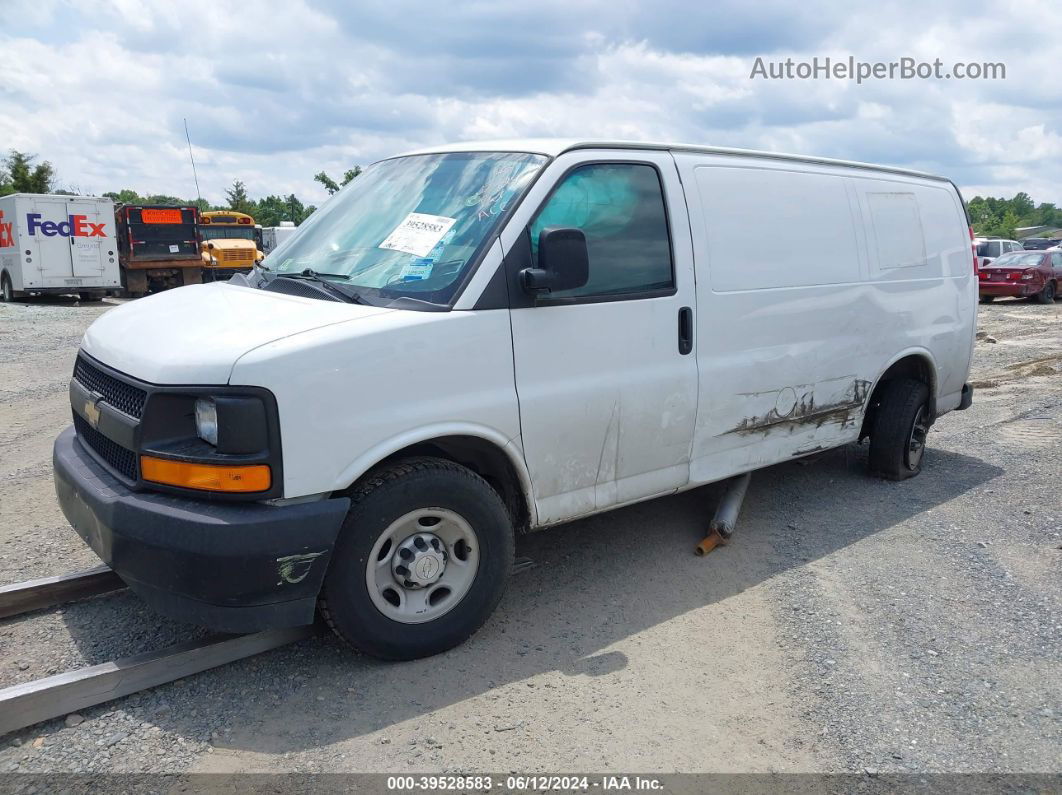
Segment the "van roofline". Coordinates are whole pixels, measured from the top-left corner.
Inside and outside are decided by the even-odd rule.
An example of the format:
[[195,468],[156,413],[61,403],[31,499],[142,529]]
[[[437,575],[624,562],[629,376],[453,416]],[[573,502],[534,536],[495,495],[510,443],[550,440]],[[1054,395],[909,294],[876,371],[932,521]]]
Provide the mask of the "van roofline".
[[540,154],[554,157],[566,152],[584,149],[618,149],[689,152],[705,154],[733,155],[785,161],[852,168],[895,174],[952,183],[947,177],[895,166],[879,165],[839,159],[747,149],[678,143],[656,142],[644,142],[625,140],[591,140],[538,138],[526,139],[471,141],[424,148],[403,153],[396,156],[483,151],[510,151]]
[[44,193],[37,193],[17,192],[19,193],[6,194],[0,198],[48,198],[63,199],[71,201],[84,200],[115,201],[113,199],[104,196],[72,194]]

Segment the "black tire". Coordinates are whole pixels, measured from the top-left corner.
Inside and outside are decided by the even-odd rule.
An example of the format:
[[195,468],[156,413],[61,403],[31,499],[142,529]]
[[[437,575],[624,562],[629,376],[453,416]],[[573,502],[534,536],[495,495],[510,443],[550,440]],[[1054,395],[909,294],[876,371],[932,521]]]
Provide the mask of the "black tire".
[[1045,285],[1042,291],[1035,296],[1036,301],[1041,304],[1053,304],[1055,297],[1055,283],[1052,281],[1048,281]]
[[872,473],[891,480],[903,480],[919,473],[924,456],[925,437],[929,427],[929,388],[922,382],[914,379],[900,378],[883,383],[870,436],[869,467]]
[[[443,459],[417,458],[390,465],[370,474],[353,492],[351,507],[343,524],[319,600],[320,613],[337,635],[356,650],[387,660],[410,660],[443,652],[465,641],[483,625],[502,597],[512,568],[515,544],[511,519],[498,493],[482,478],[465,467]],[[403,623],[384,614],[373,602],[366,579],[367,562],[377,541],[392,523],[410,512],[429,507],[446,509],[460,515],[474,530],[479,549],[478,568],[466,594],[447,613],[424,623]]]
[[995,296],[990,295],[980,296],[980,302],[985,304],[989,304],[994,302]]
[[14,293],[9,275],[6,273],[0,275],[0,302],[8,303],[14,301]]

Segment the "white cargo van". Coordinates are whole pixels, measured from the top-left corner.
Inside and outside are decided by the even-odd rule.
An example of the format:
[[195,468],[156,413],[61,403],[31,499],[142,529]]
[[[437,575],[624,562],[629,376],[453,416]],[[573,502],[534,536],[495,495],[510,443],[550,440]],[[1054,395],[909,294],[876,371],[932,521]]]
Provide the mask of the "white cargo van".
[[92,325],[83,339],[70,389],[75,423],[56,440],[54,460],[58,499],[74,528],[146,601],[168,615],[232,632],[311,622],[316,607],[353,646],[383,658],[405,659],[439,652],[466,639],[487,619],[503,592],[513,559],[514,534],[705,484],[868,437],[872,471],[897,480],[919,472],[928,429],[940,415],[969,405],[977,287],[967,218],[958,191],[948,180],[915,172],[821,159],[688,146],[604,142],[522,141],[441,147],[380,161],[334,197],[248,277],[172,290],[110,311]]
[[121,288],[115,236],[114,205],[110,199],[100,197],[39,194],[11,194],[0,199],[0,299],[10,301],[22,295],[61,294],[79,294],[83,297],[99,297],[107,291]]
[[297,228],[293,222],[289,221],[282,221],[279,226],[273,227],[265,227],[262,231],[262,250],[267,255],[288,239],[292,235],[294,234]]

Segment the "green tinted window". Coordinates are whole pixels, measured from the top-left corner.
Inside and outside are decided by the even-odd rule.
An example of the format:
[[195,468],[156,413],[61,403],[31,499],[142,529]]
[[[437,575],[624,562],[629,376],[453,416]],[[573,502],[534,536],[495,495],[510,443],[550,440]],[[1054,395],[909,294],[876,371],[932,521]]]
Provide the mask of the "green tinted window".
[[666,289],[673,286],[671,254],[665,208],[658,174],[652,166],[637,164],[596,164],[581,167],[569,174],[551,195],[531,225],[532,256],[537,265],[538,237],[546,227],[577,227],[586,235],[589,258],[589,278],[587,284],[574,290],[553,292],[550,297],[580,297],[641,292]]

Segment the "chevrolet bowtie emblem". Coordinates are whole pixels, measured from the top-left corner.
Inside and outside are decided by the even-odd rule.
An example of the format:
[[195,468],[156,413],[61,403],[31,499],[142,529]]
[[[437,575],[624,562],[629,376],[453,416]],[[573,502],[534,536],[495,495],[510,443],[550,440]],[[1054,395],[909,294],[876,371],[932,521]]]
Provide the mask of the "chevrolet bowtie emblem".
[[91,427],[97,429],[100,417],[100,410],[98,406],[98,399],[90,399],[85,401],[84,408],[85,417]]

